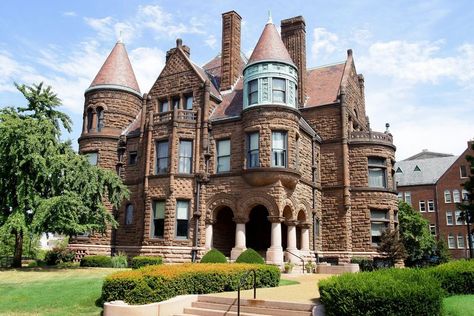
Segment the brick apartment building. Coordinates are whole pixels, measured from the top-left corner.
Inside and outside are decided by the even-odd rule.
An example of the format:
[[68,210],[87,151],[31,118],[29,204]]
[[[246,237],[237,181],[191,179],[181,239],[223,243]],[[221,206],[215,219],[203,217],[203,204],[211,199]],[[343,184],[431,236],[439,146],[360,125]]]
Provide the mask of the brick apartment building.
[[456,207],[456,203],[461,203],[466,197],[467,192],[463,189],[462,184],[467,181],[470,174],[470,164],[466,159],[466,155],[474,155],[474,151],[470,148],[474,142],[469,140],[467,149],[459,156],[430,152],[426,150],[405,160],[395,163],[396,177],[398,189],[398,198],[408,203],[416,210],[420,211],[424,218],[428,219],[431,233],[437,237],[445,240],[453,258],[469,258],[468,238],[466,224],[460,217],[461,211]]
[[397,225],[397,197],[393,181],[395,148],[391,134],[372,131],[365,111],[364,78],[356,70],[351,49],[345,62],[313,69],[306,69],[306,32],[304,19],[300,16],[281,21],[281,36],[271,20],[264,26],[260,39],[248,60],[241,52],[241,17],[234,10],[222,14],[222,52],[202,67],[192,61],[189,48],[179,38],[166,55],[166,63],[149,93],[141,94],[123,42],[117,43],[85,94],[83,131],[79,140],[79,152],[87,155],[93,164],[116,171],[130,189],[131,196],[118,210],[111,210],[121,226],[104,236],[95,234],[80,236],[72,240],[70,246],[88,253],[106,253],[124,251],[130,254],[160,254],[169,262],[189,261],[200,257],[209,247],[217,248],[234,260],[246,247],[256,249],[271,263],[280,264],[285,260],[300,261],[290,253],[301,256],[337,259],[341,262],[348,262],[352,256],[374,256],[382,228]]

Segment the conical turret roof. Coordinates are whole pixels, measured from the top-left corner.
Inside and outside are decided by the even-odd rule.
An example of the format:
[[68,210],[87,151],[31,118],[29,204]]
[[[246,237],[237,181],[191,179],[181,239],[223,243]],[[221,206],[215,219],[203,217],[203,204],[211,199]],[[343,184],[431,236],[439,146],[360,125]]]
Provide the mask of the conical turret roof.
[[270,60],[275,61],[279,61],[294,65],[294,64],[274,24],[269,21],[265,26],[264,29],[250,58],[247,65],[249,65],[261,61],[265,61]]
[[113,87],[124,88],[126,91],[130,89],[139,94],[140,94],[140,90],[131,64],[124,44],[119,40],[114,47],[101,68],[91,84],[88,90],[93,89],[97,89],[103,86],[106,87]]

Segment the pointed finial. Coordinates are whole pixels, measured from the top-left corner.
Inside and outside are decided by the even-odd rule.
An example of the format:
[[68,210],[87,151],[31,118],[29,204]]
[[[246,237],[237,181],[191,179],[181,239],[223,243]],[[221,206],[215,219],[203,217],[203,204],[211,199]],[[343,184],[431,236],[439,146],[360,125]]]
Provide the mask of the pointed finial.
[[119,32],[119,37],[117,42],[119,43],[123,43],[123,32],[121,29]]
[[266,24],[273,24],[271,12],[271,10],[269,10],[268,13],[268,20]]

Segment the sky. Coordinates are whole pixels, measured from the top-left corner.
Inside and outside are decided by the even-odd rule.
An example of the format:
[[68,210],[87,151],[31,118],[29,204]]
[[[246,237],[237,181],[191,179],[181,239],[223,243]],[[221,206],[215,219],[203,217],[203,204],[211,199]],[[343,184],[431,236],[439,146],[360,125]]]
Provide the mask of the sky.
[[178,36],[191,50],[191,59],[201,66],[219,53],[221,44],[221,13],[236,10],[242,17],[242,51],[249,57],[267,20],[269,10],[277,27],[283,19],[303,14],[306,22],[307,68],[345,61],[348,48],[353,50],[357,72],[364,75],[367,112],[373,131],[385,131],[385,123],[389,123],[397,148],[396,159],[401,160],[424,150],[460,155],[467,147],[467,141],[474,138],[474,18],[474,7],[470,0],[462,1],[394,1],[368,0],[346,1],[247,1],[212,0],[200,1],[183,0],[175,1],[139,1],[135,0],[17,1],[0,1],[0,106],[20,106],[26,102],[14,86],[14,82],[29,84],[42,82],[53,87],[63,102],[62,109],[74,120],[73,132],[64,136],[71,139],[76,149],[81,130],[84,99],[84,92],[90,84],[117,40],[121,38],[125,43],[142,93],[148,92],[164,65],[166,51],[175,46]]

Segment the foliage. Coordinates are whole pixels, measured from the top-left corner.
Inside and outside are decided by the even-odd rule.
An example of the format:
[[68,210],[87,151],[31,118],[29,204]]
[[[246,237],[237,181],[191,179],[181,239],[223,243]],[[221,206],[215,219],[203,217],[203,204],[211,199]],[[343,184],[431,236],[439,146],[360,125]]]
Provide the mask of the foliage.
[[294,264],[291,262],[285,262],[284,267],[285,273],[291,273],[294,267]]
[[377,250],[381,253],[385,254],[392,263],[392,265],[397,261],[405,259],[407,255],[405,248],[399,237],[399,232],[395,230],[391,230],[387,229],[382,233],[381,237],[381,241]]
[[312,273],[315,267],[315,265],[310,259],[305,265],[305,269],[307,273]]
[[203,256],[200,262],[203,263],[227,263],[227,259],[223,253],[216,249],[211,249]]
[[260,264],[264,264],[265,262],[262,256],[259,254],[254,250],[250,248],[248,248],[239,255],[235,262],[238,263],[243,263]]
[[76,253],[72,250],[65,247],[59,246],[60,247],[55,247],[50,250],[46,252],[44,261],[45,261],[47,265],[55,265],[66,262],[71,262],[74,260]]
[[341,276],[336,276],[319,282],[319,288],[322,303],[325,307],[326,316],[366,315],[439,315],[444,293],[440,286],[439,282],[426,271],[414,269],[383,269],[372,272],[363,272],[355,274],[345,274]]
[[93,255],[91,256],[86,256],[81,259],[80,266],[83,267],[112,267],[112,259],[110,256],[100,255]]
[[[470,173],[469,177],[467,181],[463,183],[463,187],[467,192],[467,199],[461,203],[457,203],[457,208],[461,210],[461,220],[466,221],[470,224],[469,233],[470,239],[474,238],[472,236],[474,233],[474,156],[469,155],[465,158],[470,164]],[[474,151],[474,142],[471,147]],[[468,243],[468,244],[473,241],[471,240]],[[471,254],[472,257],[472,251]]]
[[[36,259],[41,259],[42,253],[40,241],[40,236],[36,235],[27,234],[24,236],[23,247],[22,252],[24,257]],[[15,239],[13,235],[9,234],[0,234],[0,257],[13,257],[15,248]]]
[[122,252],[118,252],[118,253],[114,255],[111,259],[113,269],[114,268],[127,268],[128,266],[128,258],[126,254]]
[[159,265],[163,263],[163,261],[162,257],[158,256],[137,256],[132,258],[131,263],[130,265],[132,269],[136,269],[147,266],[152,265]]
[[399,201],[399,235],[407,254],[407,257],[405,261],[405,266],[412,266],[423,265],[423,261],[431,256],[435,241],[429,230],[429,224],[427,220],[423,218],[421,214],[413,209],[410,205],[402,201]]
[[69,142],[60,141],[60,124],[66,129],[70,129],[70,119],[64,114],[54,109],[61,103],[50,87],[44,89],[41,84],[31,87],[16,85],[29,102],[26,108],[5,108],[0,111],[0,180],[0,236],[12,235],[15,241],[14,266],[20,267],[25,236],[31,233],[38,235],[44,232],[72,235],[89,231],[104,232],[109,224],[113,227],[118,226],[113,217],[106,209],[103,202],[106,198],[113,206],[118,207],[124,198],[128,197],[128,190],[119,177],[113,172],[90,165],[85,157],[75,154]]
[[439,236],[441,237],[435,242],[435,248],[433,253],[435,257],[436,261],[435,264],[440,264],[449,262],[451,259],[451,254],[449,250],[447,245],[446,238],[443,238],[443,236]]
[[474,295],[460,295],[456,296],[446,297],[443,301],[442,316],[455,316],[474,315]]
[[[254,269],[257,275],[256,281],[258,287],[271,287],[278,286],[280,278],[280,271],[276,266],[244,264],[214,264],[190,264],[150,266],[135,270],[119,272],[107,277],[104,282],[102,293],[103,301],[123,300],[130,304],[143,304],[165,300],[178,295],[191,294],[202,294],[236,290],[241,279],[247,271]],[[253,277],[249,274],[242,288],[247,289],[252,287]]]
[[374,261],[368,258],[360,257],[354,257],[351,259],[351,263],[358,264],[359,264],[360,271],[364,272],[368,272],[376,270],[376,266],[374,265]]
[[474,294],[474,260],[457,260],[431,268],[428,270],[432,276],[439,280],[443,289],[451,295],[462,294]]

